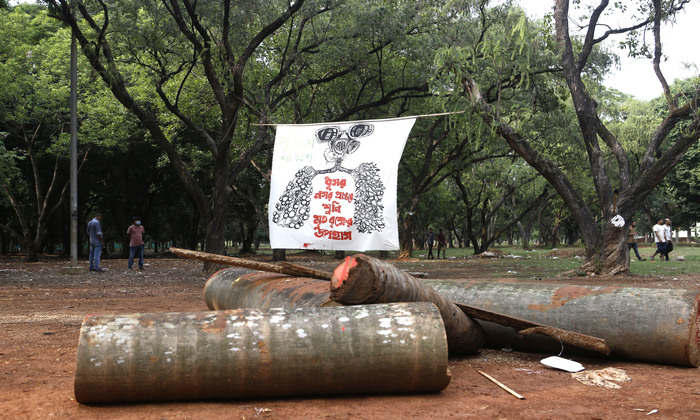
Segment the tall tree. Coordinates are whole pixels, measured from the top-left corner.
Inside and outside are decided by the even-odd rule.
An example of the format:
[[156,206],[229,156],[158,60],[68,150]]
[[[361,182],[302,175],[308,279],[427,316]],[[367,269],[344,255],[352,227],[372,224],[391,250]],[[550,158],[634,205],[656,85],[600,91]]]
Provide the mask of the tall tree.
[[[393,48],[394,41],[422,33],[425,29],[419,21],[431,15],[415,4],[310,0],[257,2],[171,0],[123,2],[48,0],[56,16],[71,27],[91,65],[123,106],[135,115],[167,157],[196,206],[206,228],[206,250],[216,253],[224,253],[224,226],[232,193],[251,198],[251,204],[261,213],[259,197],[253,197],[238,178],[257,156],[271,148],[271,133],[268,126],[250,130],[251,123],[302,122],[307,119],[337,120],[366,115],[368,110],[427,94],[426,74],[414,70],[406,49]],[[191,169],[194,161],[209,163],[206,176],[196,176]],[[400,75],[388,81],[386,71]],[[424,83],[413,84],[417,75],[422,76]],[[267,169],[257,162],[262,177]]]
[[69,36],[54,20],[47,18],[44,7],[37,5],[21,5],[6,10],[0,9],[0,36],[4,40],[0,50],[0,130],[5,132],[2,139],[4,149],[8,149],[9,153],[3,153],[4,174],[0,179],[0,196],[5,198],[14,215],[8,222],[0,223],[0,229],[10,234],[22,247],[28,261],[36,261],[44,243],[51,217],[60,207],[66,195],[68,185],[67,148],[62,148],[60,138],[67,137],[68,95],[68,60],[60,61],[62,51],[68,51]]
[[[593,7],[586,23],[580,26],[586,32],[580,39],[569,26],[572,21],[568,0],[556,0],[554,14],[554,43],[550,44],[559,55],[553,67],[561,70],[575,114],[580,137],[570,144],[586,152],[590,181],[595,191],[595,202],[591,203],[553,157],[537,147],[528,134],[518,129],[503,118],[487,90],[480,90],[474,74],[462,73],[462,85],[472,101],[473,109],[520,155],[546,179],[562,198],[581,231],[586,248],[586,262],[583,267],[587,271],[605,274],[627,273],[629,269],[628,251],[625,242],[627,226],[617,226],[610,221],[617,215],[629,221],[644,201],[700,137],[700,120],[697,114],[700,89],[685,97],[678,97],[669,87],[661,70],[662,45],[661,27],[687,4],[687,0],[665,2],[654,0],[649,3],[642,1],[635,3],[636,11],[627,10],[625,14],[632,21],[626,26],[605,25],[603,18],[610,5],[608,0],[602,0]],[[628,34],[630,38],[629,46],[636,48],[633,52],[647,54],[663,88],[666,105],[666,113],[649,140],[636,173],[632,169],[629,155],[622,142],[610,130],[598,106],[595,74],[596,55],[601,43],[614,34]],[[527,70],[503,79],[499,86],[531,76],[535,72]],[[640,32],[653,34],[653,46],[644,45]],[[686,127],[676,136],[668,135],[681,123]],[[602,223],[598,223],[594,210],[597,206],[602,214]],[[623,3],[615,2],[614,7],[627,8]],[[612,162],[605,159],[612,155]],[[525,48],[529,54],[534,50]]]

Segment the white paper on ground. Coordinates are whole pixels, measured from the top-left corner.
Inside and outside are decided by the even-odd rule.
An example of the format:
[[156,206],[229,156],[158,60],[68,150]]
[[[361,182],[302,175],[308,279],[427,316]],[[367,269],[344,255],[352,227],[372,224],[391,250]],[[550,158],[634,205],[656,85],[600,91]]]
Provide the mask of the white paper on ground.
[[572,360],[566,359],[556,356],[552,356],[541,360],[541,363],[549,367],[558,369],[570,372],[578,372],[585,369],[581,364]]

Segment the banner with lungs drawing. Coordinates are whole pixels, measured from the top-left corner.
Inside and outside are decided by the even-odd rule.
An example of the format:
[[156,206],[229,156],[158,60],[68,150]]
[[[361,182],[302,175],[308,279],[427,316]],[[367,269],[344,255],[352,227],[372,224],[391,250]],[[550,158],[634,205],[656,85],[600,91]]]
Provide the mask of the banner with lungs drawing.
[[272,248],[285,249],[348,250],[360,251],[373,250],[399,250],[396,202],[397,176],[398,166],[406,141],[415,121],[415,117],[405,118],[334,123],[293,125],[278,125],[274,149],[269,206],[270,241]]

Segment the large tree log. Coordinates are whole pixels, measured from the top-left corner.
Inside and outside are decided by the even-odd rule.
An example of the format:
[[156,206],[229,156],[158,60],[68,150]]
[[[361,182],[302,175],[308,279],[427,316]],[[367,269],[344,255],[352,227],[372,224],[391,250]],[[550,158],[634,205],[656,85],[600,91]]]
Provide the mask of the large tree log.
[[[252,272],[242,269],[226,269],[213,274],[204,286],[204,299],[209,309],[216,310],[247,308],[269,309],[279,307],[287,308],[341,305],[330,299],[329,282],[307,278],[297,278],[268,273]],[[462,304],[456,304],[462,311],[476,319],[485,320],[513,328],[522,333],[539,333],[554,337],[564,343],[608,355],[611,351],[604,340],[586,335],[556,328]],[[459,330],[450,330],[450,334],[459,333]]]
[[241,269],[225,269],[219,271],[211,276],[206,283],[204,289],[204,299],[209,309],[216,310],[247,308],[255,308],[259,309],[337,306],[341,305],[329,299],[330,290],[328,281],[306,278],[292,277],[271,273],[252,272]]
[[454,355],[467,354],[472,354],[478,351],[484,344],[484,334],[480,325],[455,305],[428,286],[392,265],[366,255],[359,254],[347,258],[336,268],[331,279],[331,299],[342,304],[351,305],[396,302],[431,302],[437,306],[443,319],[447,335],[449,352]]
[[150,401],[227,399],[332,394],[437,392],[445,388],[450,380],[447,364],[447,346],[443,323],[435,306],[427,303],[412,303],[345,307],[284,309],[265,311],[251,309],[209,312],[96,316],[86,318],[81,328],[75,377],[75,395],[78,402],[87,404]]
[[[301,306],[319,306],[317,300],[309,294],[326,292],[311,288],[313,282],[305,280],[300,286],[295,280],[285,278],[285,283],[293,282],[295,284],[286,284],[282,287],[275,285],[265,286],[270,291],[258,289],[254,293],[249,289],[244,292],[225,281],[230,276],[238,276],[231,274],[225,274],[223,279],[216,273],[211,279],[212,283],[205,287],[205,299],[210,309],[234,309],[244,307],[269,308],[271,304],[281,307],[294,307],[296,303],[287,301],[285,293],[289,293],[298,288],[303,288],[306,298],[301,300]],[[611,350],[602,339],[535,323],[506,315],[458,303],[459,308],[468,315],[475,318],[489,321],[514,328],[522,333],[538,333],[557,338],[561,342],[608,355]],[[330,279],[332,274],[326,272],[286,263],[271,264],[175,248],[171,248],[176,254],[189,258],[222,264],[293,275],[307,275],[313,278]],[[256,297],[256,292],[264,294],[271,293],[282,300],[261,299],[261,295]],[[328,302],[322,301],[322,306],[327,306]]]
[[[421,280],[448,299],[457,302],[564,329],[605,339],[612,351],[613,357],[631,360],[696,367],[700,365],[700,293],[696,291],[619,287],[534,284],[479,283],[436,280]],[[533,334],[521,335],[508,328],[488,322],[480,321],[486,333],[488,346],[500,347],[510,345],[517,349],[544,352],[560,352],[563,345],[557,340]]]

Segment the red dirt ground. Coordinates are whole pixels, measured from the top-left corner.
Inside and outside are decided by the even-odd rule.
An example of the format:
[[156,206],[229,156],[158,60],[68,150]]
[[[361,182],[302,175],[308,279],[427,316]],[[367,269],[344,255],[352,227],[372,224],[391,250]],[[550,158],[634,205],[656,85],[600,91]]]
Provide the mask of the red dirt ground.
[[[0,260],[0,418],[17,419],[73,418],[78,419],[183,419],[328,418],[395,419],[399,418],[566,419],[700,419],[700,371],[695,368],[636,363],[617,360],[576,358],[589,371],[612,367],[624,370],[630,380],[619,383],[619,390],[583,384],[566,372],[547,368],[538,361],[552,354],[536,354],[484,349],[476,357],[450,358],[451,383],[443,392],[430,394],[318,397],[196,402],[124,404],[90,406],[77,403],[72,392],[80,323],[87,314],[120,314],[144,312],[182,312],[208,310],[201,295],[205,281],[199,262],[169,258],[148,259],[145,272],[126,272],[126,260],[105,260],[103,265],[110,271],[71,276],[60,274],[60,268],[67,265],[67,261],[45,258],[42,262],[27,264],[17,257],[5,257]],[[582,284],[615,284],[639,287],[672,287],[699,290],[699,276],[684,276],[670,283],[667,279],[630,277],[609,279],[591,278],[556,279],[551,282]],[[480,278],[488,261],[458,266],[453,260],[426,263],[429,278]],[[338,263],[330,258],[298,259],[289,261],[330,271]],[[524,400],[516,399],[477,372],[483,371],[524,396]],[[395,263],[402,268],[416,271],[416,263]]]

